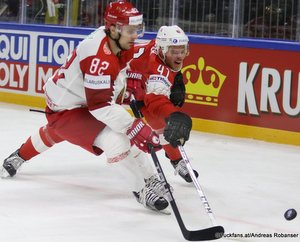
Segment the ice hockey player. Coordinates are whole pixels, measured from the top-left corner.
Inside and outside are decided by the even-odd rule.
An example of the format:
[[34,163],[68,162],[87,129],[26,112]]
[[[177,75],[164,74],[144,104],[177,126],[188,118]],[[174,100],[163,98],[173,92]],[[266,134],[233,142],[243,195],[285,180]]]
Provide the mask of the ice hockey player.
[[[176,147],[179,144],[183,145],[189,139],[190,131],[192,127],[192,120],[188,115],[180,111],[185,99],[185,87],[181,71],[183,61],[188,54],[188,38],[182,29],[175,25],[173,26],[162,26],[157,33],[156,39],[149,42],[150,43],[136,45],[134,58],[130,62],[130,68],[127,72],[127,88],[124,103],[130,105],[136,117],[140,117],[144,116],[149,125],[160,135],[160,140],[166,154],[175,169],[175,174],[177,173],[187,182],[192,182],[191,178],[179,151]],[[198,177],[197,171],[193,173]]]
[[132,183],[133,189],[138,195],[138,201],[148,208],[155,210],[163,210],[168,206],[168,202],[164,197],[164,185],[159,179],[146,152],[148,152],[148,143],[159,149],[159,138],[142,119],[135,119],[120,105],[114,102],[124,88],[124,82],[118,76],[119,71],[126,66],[126,62],[132,58],[134,41],[144,32],[143,17],[131,3],[123,1],[109,3],[104,13],[105,26],[99,28],[80,43],[63,64],[45,84],[44,88],[47,105],[45,113],[48,123],[39,129],[37,133],[29,137],[21,147],[4,160],[2,172],[3,177],[13,177],[22,164],[50,148],[54,145],[63,141],[67,141],[97,155],[105,153],[108,162],[124,172],[128,173],[129,180],[135,179]]

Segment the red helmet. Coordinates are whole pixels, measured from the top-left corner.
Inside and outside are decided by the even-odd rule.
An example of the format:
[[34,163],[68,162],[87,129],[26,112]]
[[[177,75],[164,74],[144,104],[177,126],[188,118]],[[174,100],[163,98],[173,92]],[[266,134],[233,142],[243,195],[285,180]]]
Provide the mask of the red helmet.
[[112,25],[122,25],[120,26],[129,25],[138,25],[143,23],[143,15],[130,3],[126,1],[122,0],[115,2],[108,3],[110,4],[106,7],[104,14],[105,25],[106,29],[110,27]]

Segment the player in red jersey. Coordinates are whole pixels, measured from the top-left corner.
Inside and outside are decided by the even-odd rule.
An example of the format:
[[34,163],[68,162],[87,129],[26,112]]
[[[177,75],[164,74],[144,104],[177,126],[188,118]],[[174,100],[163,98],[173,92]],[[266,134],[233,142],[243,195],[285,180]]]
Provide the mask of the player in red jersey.
[[[124,88],[124,80],[118,77],[120,70],[126,66],[126,62],[132,58],[134,42],[144,31],[142,14],[130,3],[125,1],[117,1],[109,4],[104,14],[105,26],[99,28],[82,41],[70,55],[65,62],[44,85],[44,89],[47,103],[46,112],[47,124],[39,129],[37,133],[29,137],[27,141],[16,151],[3,161],[2,176],[14,176],[21,165],[34,157],[47,150],[55,144],[66,141],[79,146],[94,154],[99,155],[104,152],[107,157],[107,161],[112,164],[123,173],[127,172],[130,181],[136,185],[132,188],[139,196],[139,202],[149,208],[156,210],[164,210],[168,205],[168,201],[163,197],[164,187],[147,156],[144,152],[148,151],[147,144],[150,143],[159,150],[159,138],[142,119],[135,119],[120,105],[116,103],[117,98],[121,95]],[[131,181],[133,176],[136,181]]]
[[[163,26],[159,29],[156,39],[144,44],[136,45],[134,59],[130,61],[130,68],[127,72],[127,89],[124,102],[130,105],[136,116],[144,116],[148,123],[160,136],[160,140],[166,153],[177,173],[188,182],[192,182],[184,162],[177,148],[178,144],[184,144],[189,138],[190,131],[192,126],[192,120],[188,115],[180,111],[180,107],[184,104],[185,94],[185,88],[181,72],[180,72],[185,58],[188,54],[188,38],[182,29],[175,25],[173,26]],[[197,177],[198,173],[194,171]],[[134,100],[131,100],[133,95]]]

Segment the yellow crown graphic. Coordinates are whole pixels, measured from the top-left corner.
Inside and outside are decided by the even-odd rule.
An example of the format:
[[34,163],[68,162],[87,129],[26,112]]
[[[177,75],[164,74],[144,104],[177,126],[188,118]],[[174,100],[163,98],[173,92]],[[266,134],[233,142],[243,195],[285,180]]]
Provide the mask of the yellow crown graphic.
[[[203,57],[198,58],[198,65],[193,64],[183,67],[181,71],[183,75],[185,75],[187,82],[185,86],[186,88],[186,102],[190,103],[201,104],[205,105],[218,106],[218,99],[219,93],[226,78],[226,76],[212,66],[205,66],[205,61]],[[203,73],[210,75],[210,80],[203,80]],[[195,80],[196,75],[191,73],[195,72],[193,71],[199,71],[199,75],[197,80]]]

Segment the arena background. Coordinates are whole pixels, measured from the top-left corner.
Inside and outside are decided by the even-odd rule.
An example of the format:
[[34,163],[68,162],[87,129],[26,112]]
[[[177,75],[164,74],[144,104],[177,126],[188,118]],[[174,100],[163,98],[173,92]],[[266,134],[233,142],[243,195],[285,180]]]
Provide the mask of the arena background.
[[[189,34],[191,55],[186,59],[182,72],[185,78],[187,93],[184,108],[194,119],[193,129],[202,131],[263,140],[281,143],[300,145],[299,133],[300,129],[299,122],[300,103],[299,82],[300,77],[298,63],[300,53],[299,38],[299,1],[237,1],[233,0],[223,1],[200,1],[174,0],[172,1],[131,1],[144,13],[146,30],[143,40],[154,39],[159,26],[177,24]],[[43,84],[64,61],[67,56],[82,39],[103,23],[101,17],[108,1],[48,1],[0,1],[0,101],[24,105],[43,109],[45,105],[42,88]]]

